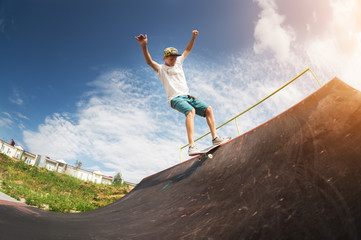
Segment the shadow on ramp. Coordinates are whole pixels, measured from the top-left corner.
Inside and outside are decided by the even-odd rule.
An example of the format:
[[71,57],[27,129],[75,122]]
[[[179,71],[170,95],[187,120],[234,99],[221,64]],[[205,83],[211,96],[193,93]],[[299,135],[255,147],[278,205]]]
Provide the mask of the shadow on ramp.
[[218,148],[213,154],[213,159],[192,159],[144,179],[131,193],[114,203],[94,211],[76,214],[63,214],[43,211],[26,205],[4,201],[0,201],[0,239],[7,239],[359,239],[361,226],[361,93],[335,78],[309,97],[280,115],[251,131]]

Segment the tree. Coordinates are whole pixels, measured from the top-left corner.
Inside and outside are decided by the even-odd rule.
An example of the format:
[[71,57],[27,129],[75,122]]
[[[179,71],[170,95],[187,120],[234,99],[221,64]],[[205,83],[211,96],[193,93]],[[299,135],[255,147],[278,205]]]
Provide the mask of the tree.
[[81,168],[82,164],[82,162],[78,160],[76,160],[75,165],[77,168]]
[[113,185],[116,186],[122,186],[123,184],[123,180],[120,172],[118,172],[114,177]]

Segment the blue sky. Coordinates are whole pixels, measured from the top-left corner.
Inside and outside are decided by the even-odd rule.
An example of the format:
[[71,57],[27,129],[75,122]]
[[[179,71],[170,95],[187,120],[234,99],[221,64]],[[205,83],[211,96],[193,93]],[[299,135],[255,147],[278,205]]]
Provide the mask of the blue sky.
[[[149,51],[155,61],[162,64],[162,50],[171,45],[183,51],[191,37],[192,29],[197,29],[199,34],[194,47],[184,66],[191,93],[211,104],[214,108],[217,124],[222,123],[255,103],[307,68],[311,68],[323,84],[336,76],[357,89],[361,89],[360,77],[361,51],[361,2],[356,0],[336,1],[255,0],[251,1],[227,0],[223,1],[209,0],[120,1],[112,0],[51,0],[1,0],[0,8],[0,138],[8,142],[12,139],[28,151],[57,159],[63,159],[73,166],[76,160],[83,161],[83,167],[91,171],[100,170],[109,176],[121,172],[126,181],[139,182],[142,178],[179,163],[179,148],[187,142],[183,116],[168,107],[163,87],[153,72],[145,63],[139,46],[134,37],[140,34],[147,34]],[[285,110],[319,88],[309,73],[302,79],[239,120],[241,132],[247,131]],[[197,118],[195,135],[199,136],[208,131],[204,119]],[[220,135],[236,137],[237,132],[232,125],[220,130]],[[211,142],[207,138],[199,145],[206,146]]]

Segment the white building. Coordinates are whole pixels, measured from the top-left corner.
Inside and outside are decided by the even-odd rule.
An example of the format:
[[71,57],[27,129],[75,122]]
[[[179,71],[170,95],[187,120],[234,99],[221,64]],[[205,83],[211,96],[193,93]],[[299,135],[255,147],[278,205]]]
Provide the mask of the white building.
[[24,151],[22,155],[20,160],[21,160],[30,165],[35,166],[39,166],[41,158],[41,156],[40,155],[36,155],[26,151]]
[[[75,177],[80,179],[84,181],[89,181],[100,184],[107,184],[111,185],[113,182],[113,177],[105,176],[102,172],[98,171],[91,172],[78,168],[72,166],[67,164],[63,159],[55,160],[45,156],[42,166],[44,168],[51,171],[55,171],[59,173],[64,173]],[[40,162],[41,158],[41,155],[36,155],[26,151],[20,146],[16,146],[13,139],[10,144],[0,139],[0,153],[3,153],[12,158],[16,159],[21,160],[30,165],[39,167]]]
[[92,172],[82,169],[74,167],[70,165],[68,165],[67,164],[65,173],[72,176],[80,179],[84,181],[89,181],[100,184],[106,184],[111,185],[113,182],[113,177],[107,176],[106,176],[100,171],[96,171]]
[[64,173],[66,169],[67,164],[64,160],[60,159],[61,160],[56,160],[50,159],[50,158],[46,156],[44,160],[43,165],[42,167],[47,169],[51,171],[55,171],[60,173]]
[[63,160],[62,159],[58,160],[54,160],[49,158],[50,157],[45,157],[43,165],[43,167],[51,171],[55,171],[60,173],[64,173],[85,181],[89,181],[100,184],[109,184],[109,185],[113,183],[113,179],[112,177],[104,176],[103,172],[97,171],[92,172],[79,168],[81,167],[74,167],[70,165],[69,165]]
[[41,155],[36,155],[26,151],[20,146],[16,146],[14,140],[11,140],[11,143],[8,143],[2,140],[0,140],[0,152],[3,153],[12,158],[17,158],[15,159],[21,160],[32,166],[39,166]]

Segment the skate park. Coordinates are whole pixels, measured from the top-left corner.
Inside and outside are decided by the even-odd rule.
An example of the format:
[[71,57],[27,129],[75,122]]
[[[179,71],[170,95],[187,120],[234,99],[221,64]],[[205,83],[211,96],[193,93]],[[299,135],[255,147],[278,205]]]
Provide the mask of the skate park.
[[361,231],[361,93],[346,84],[338,78],[334,78],[308,97],[279,115],[254,129],[235,138],[212,152],[213,158],[193,158],[144,179],[125,197],[105,207],[85,213],[65,214],[44,211],[18,202],[0,200],[0,239],[7,239],[360,239]]

